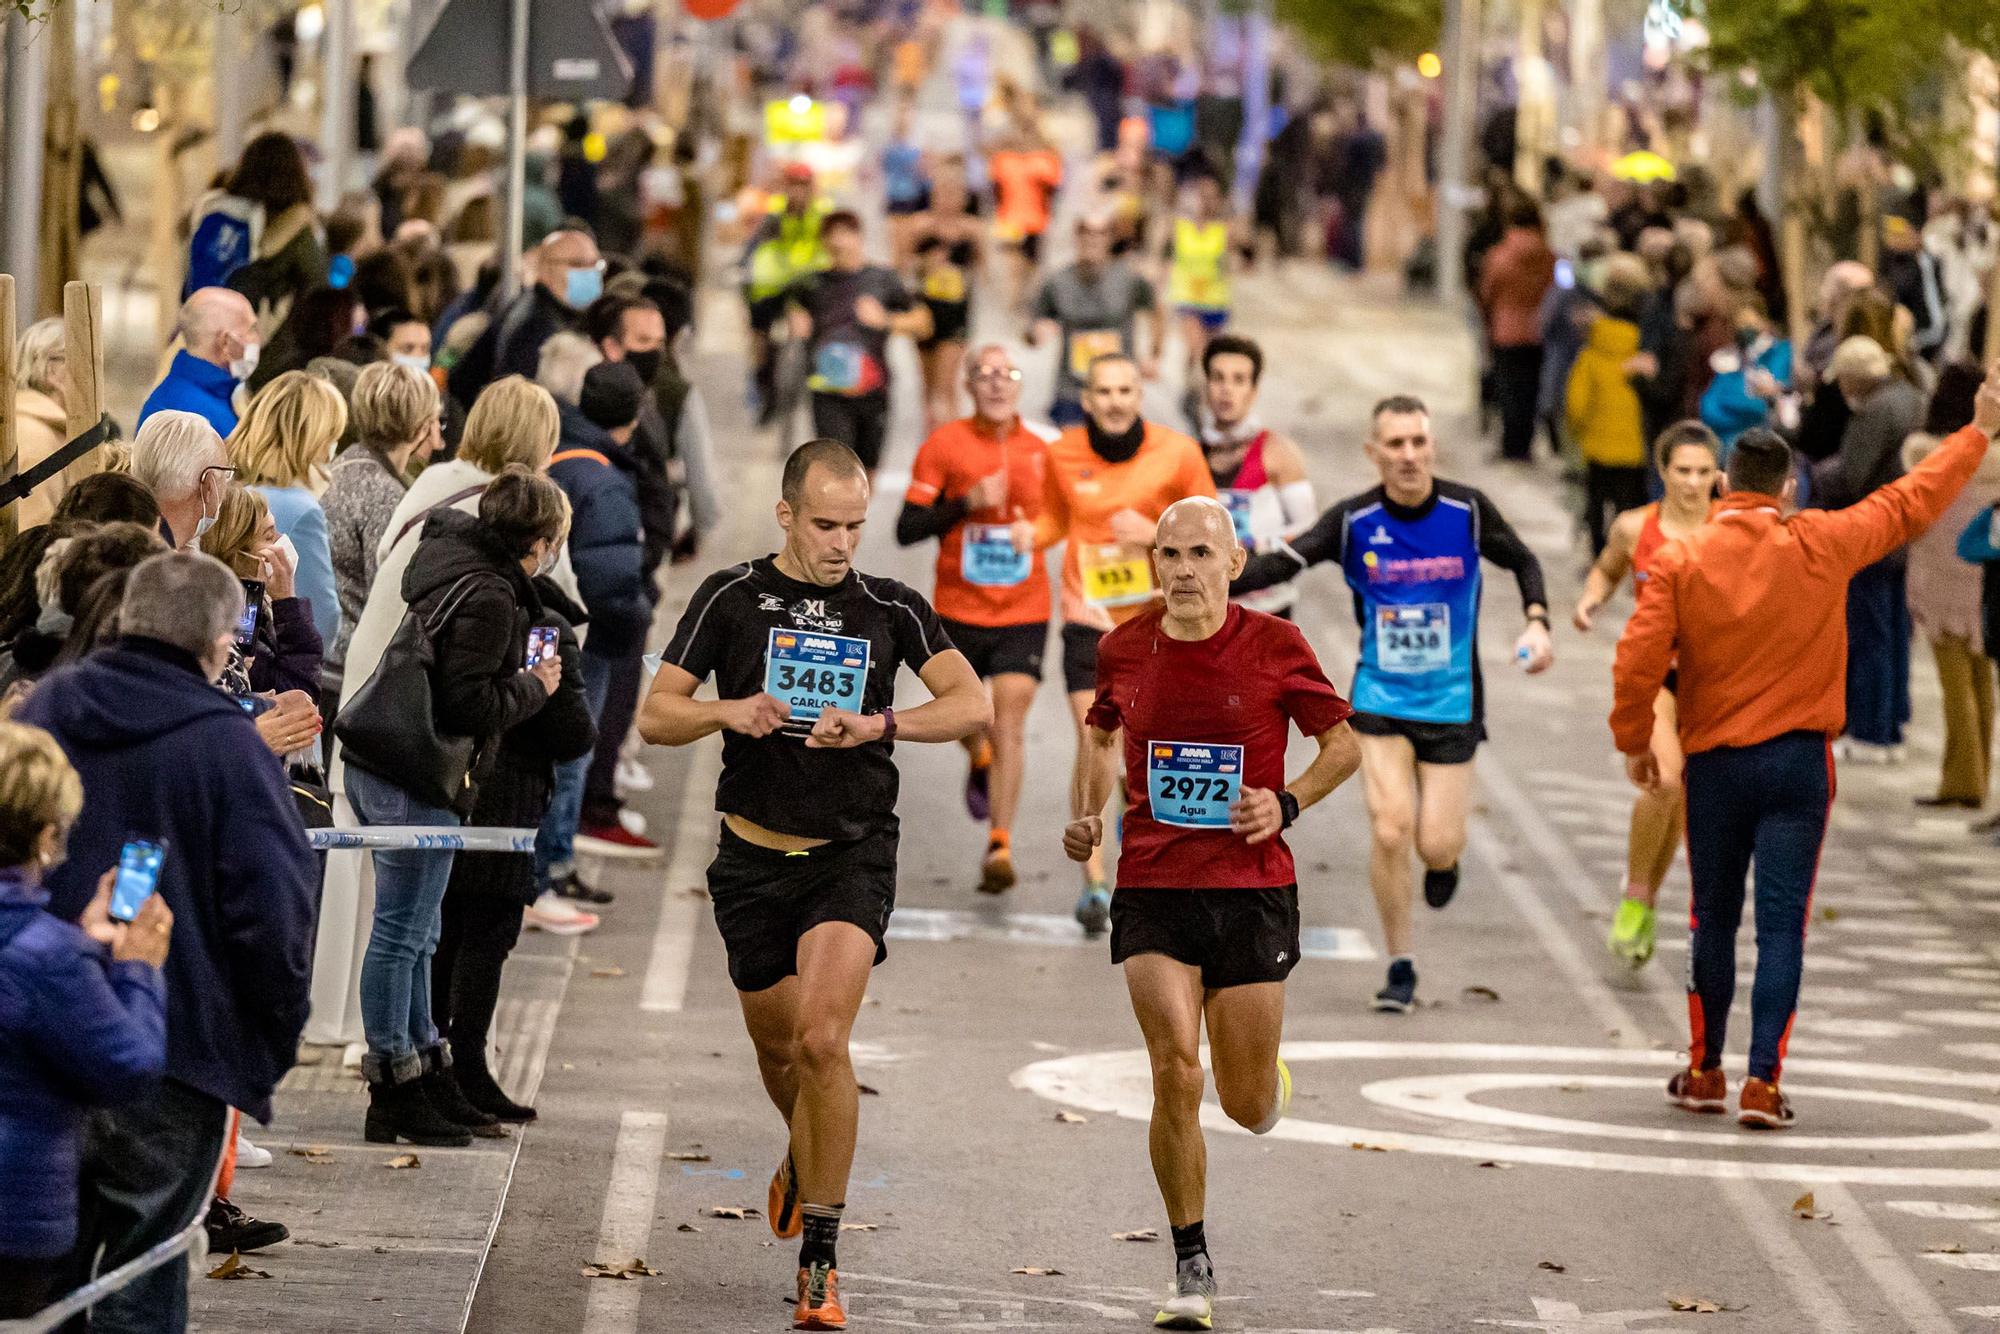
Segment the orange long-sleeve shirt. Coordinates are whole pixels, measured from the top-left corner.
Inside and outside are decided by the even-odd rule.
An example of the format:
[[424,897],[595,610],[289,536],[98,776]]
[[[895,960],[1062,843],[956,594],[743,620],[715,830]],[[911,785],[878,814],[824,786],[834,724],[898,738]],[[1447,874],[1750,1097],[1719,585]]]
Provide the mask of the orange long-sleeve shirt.
[[1977,469],[1989,443],[1983,431],[1969,426],[1955,434],[1912,472],[1847,509],[1781,515],[1775,497],[1739,491],[1724,498],[1704,527],[1660,549],[1616,650],[1611,726],[1618,749],[1628,755],[1646,751],[1653,726],[1653,702],[1671,666],[1678,666],[1679,735],[1686,753],[1751,745],[1800,729],[1837,735],[1845,728],[1846,591],[1853,574],[1914,538],[1939,517]]

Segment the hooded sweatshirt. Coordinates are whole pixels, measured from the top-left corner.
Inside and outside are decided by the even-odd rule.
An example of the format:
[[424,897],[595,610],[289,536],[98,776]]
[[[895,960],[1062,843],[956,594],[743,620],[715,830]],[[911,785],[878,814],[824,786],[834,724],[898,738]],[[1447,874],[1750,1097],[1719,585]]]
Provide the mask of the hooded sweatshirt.
[[1634,322],[1607,314],[1596,319],[1570,373],[1567,391],[1568,418],[1578,446],[1586,461],[1603,466],[1642,467],[1647,463],[1641,402],[1626,373],[1624,364],[1639,351],[1640,331]]
[[46,677],[17,712],[17,719],[50,731],[82,778],[86,801],[69,839],[67,860],[48,875],[49,911],[68,920],[80,914],[128,837],[150,837],[167,845],[158,890],[175,916],[166,966],[168,1077],[268,1122],[273,1087],[293,1063],[306,1014],[319,873],[281,767],[241,708],[209,683],[192,654],[156,640],[127,637]]

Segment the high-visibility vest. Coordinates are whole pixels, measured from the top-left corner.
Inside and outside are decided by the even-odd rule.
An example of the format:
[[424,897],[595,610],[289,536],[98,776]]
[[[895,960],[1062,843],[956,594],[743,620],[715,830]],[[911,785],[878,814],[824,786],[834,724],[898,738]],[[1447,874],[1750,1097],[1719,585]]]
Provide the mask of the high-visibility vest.
[[784,199],[782,195],[773,198],[771,211],[778,216],[778,234],[758,244],[752,252],[749,283],[751,300],[777,295],[803,275],[825,268],[830,263],[820,239],[821,222],[833,210],[830,200],[815,200],[803,215],[786,212]]
[[771,145],[813,143],[825,140],[827,132],[827,111],[824,103],[816,99],[807,100],[802,110],[794,105],[797,98],[775,98],[766,104],[764,115],[767,140]]
[[1228,223],[1221,221],[1198,223],[1188,219],[1177,219],[1174,225],[1170,296],[1174,304],[1210,310],[1228,309],[1230,299],[1230,284],[1226,263],[1229,238]]

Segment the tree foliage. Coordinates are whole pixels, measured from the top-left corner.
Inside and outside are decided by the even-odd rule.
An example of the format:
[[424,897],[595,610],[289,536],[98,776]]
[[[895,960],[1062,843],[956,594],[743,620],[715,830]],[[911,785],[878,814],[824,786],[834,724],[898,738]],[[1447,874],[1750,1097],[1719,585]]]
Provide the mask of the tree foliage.
[[1762,84],[1783,99],[1810,92],[1843,118],[1849,112],[1875,110],[1895,116],[1951,75],[1955,48],[2000,55],[2000,5],[1993,0],[1759,0],[1706,0],[1704,18],[1711,38],[1706,63],[1717,71],[1753,68]]
[[1442,21],[1442,0],[1273,0],[1273,17],[1296,33],[1304,44],[1323,59],[1358,68],[1368,68],[1383,60],[1404,61],[1437,47]]

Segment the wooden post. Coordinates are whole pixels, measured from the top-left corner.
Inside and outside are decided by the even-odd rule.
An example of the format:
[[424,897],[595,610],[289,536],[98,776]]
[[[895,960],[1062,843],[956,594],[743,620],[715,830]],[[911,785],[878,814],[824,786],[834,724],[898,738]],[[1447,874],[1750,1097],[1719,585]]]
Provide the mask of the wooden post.
[[101,292],[97,286],[79,281],[65,283],[63,294],[63,313],[68,376],[66,439],[73,439],[97,424],[101,414],[101,388],[103,381],[103,356],[101,338]]
[[[15,471],[18,455],[15,414],[16,330],[15,280],[12,275],[0,273],[0,477],[11,477]],[[0,549],[11,543],[18,531],[18,504],[0,509]]]

